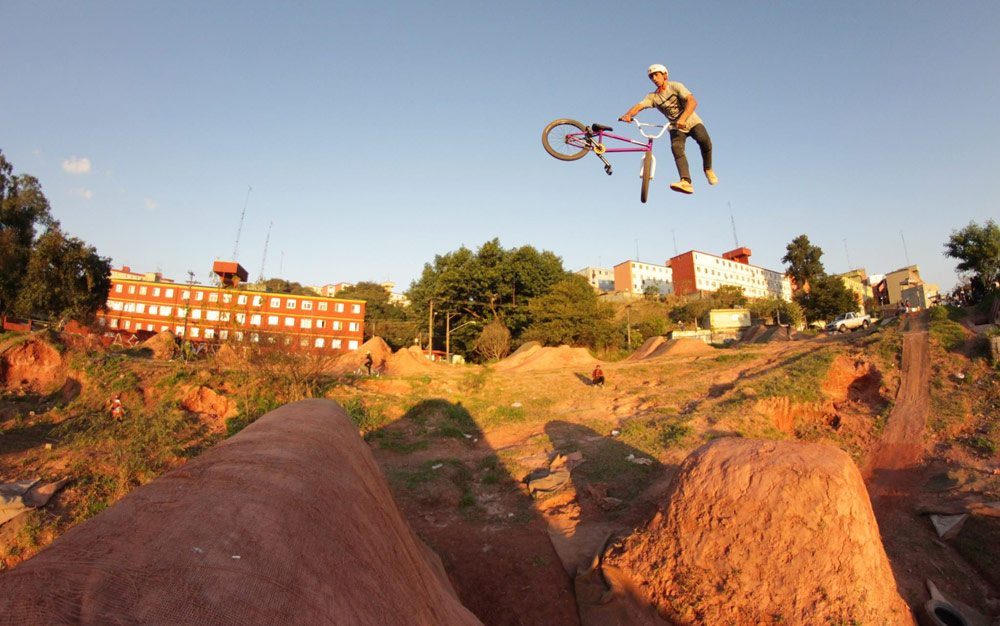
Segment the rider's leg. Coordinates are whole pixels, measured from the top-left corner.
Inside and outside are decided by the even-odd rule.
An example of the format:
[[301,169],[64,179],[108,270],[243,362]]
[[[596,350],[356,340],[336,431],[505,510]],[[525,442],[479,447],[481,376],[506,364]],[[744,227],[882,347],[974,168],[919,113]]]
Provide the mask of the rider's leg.
[[671,147],[679,175],[682,180],[690,180],[689,164],[685,152],[685,144],[688,134],[672,130],[670,131],[671,141]]
[[703,165],[703,169],[710,184],[715,185],[718,179],[714,173],[712,163],[712,142],[707,130],[703,124],[699,124],[690,130],[690,136],[698,143],[701,153]]
[[685,154],[685,144],[688,134],[674,130],[670,130],[671,142],[671,146],[676,165],[681,181],[669,184],[671,189],[682,193],[693,193],[693,188],[691,181],[688,161]]

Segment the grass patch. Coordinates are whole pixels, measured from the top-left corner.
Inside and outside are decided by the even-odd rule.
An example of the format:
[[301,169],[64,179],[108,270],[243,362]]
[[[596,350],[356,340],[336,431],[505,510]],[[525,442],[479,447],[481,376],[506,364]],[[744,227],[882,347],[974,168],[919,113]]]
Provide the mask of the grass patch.
[[833,350],[821,349],[816,351],[800,354],[786,361],[781,369],[765,376],[754,384],[759,398],[778,397],[787,397],[794,401],[805,402],[813,402],[823,400],[823,394],[820,387],[836,355]]
[[483,428],[489,428],[511,423],[522,423],[529,420],[523,406],[497,406],[492,408],[489,412],[485,413],[485,417],[481,420]]
[[673,415],[661,415],[663,416],[631,418],[620,426],[620,435],[621,441],[654,458],[665,449],[682,446],[693,431],[689,424],[690,418]]
[[932,339],[947,350],[953,352],[960,350],[964,346],[967,337],[965,328],[959,323],[952,319],[953,314],[957,316],[960,309],[944,306],[930,308],[929,316],[930,320],[929,331]]
[[388,420],[380,408],[366,405],[364,401],[358,396],[353,396],[346,399],[342,402],[342,406],[363,434],[366,434],[381,428],[387,424]]
[[730,352],[716,356],[711,360],[716,363],[721,364],[738,363],[756,359],[760,356],[754,353],[741,351],[737,352]]
[[382,429],[370,432],[365,437],[366,440],[374,442],[379,448],[396,452],[402,454],[408,454],[428,447],[428,442],[424,440],[411,441],[406,434],[397,430],[391,430]]

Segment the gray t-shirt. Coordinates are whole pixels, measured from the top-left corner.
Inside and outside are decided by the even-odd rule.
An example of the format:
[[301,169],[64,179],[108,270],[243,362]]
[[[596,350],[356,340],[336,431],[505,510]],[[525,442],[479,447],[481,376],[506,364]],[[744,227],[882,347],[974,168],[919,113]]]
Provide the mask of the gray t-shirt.
[[[658,91],[648,94],[639,104],[644,108],[656,108],[666,116],[669,121],[676,122],[684,110],[691,93],[681,82],[668,81],[662,91]],[[703,122],[696,112],[692,112],[687,121],[688,128],[692,128]]]

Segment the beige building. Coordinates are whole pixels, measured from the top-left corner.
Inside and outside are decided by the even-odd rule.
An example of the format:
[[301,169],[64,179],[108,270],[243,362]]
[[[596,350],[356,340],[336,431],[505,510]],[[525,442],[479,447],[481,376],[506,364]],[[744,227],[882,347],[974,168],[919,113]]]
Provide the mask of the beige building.
[[608,293],[615,290],[615,283],[613,270],[607,268],[593,267],[589,266],[575,272],[587,279],[588,283],[599,293]]
[[660,295],[668,295],[674,293],[671,268],[666,266],[628,260],[614,266],[614,291],[639,295],[644,294],[647,288],[654,287]]
[[885,274],[885,281],[889,304],[894,305],[903,300],[909,300],[910,306],[923,308],[927,308],[933,299],[938,296],[939,290],[938,285],[927,283],[921,279],[919,272],[919,268],[916,264],[905,267]]

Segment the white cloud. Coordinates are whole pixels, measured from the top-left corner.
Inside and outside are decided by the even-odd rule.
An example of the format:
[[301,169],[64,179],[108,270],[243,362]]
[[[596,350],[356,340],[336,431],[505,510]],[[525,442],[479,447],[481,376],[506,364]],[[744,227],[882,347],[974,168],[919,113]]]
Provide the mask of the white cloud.
[[90,172],[91,164],[88,158],[83,158],[71,157],[71,158],[62,162],[62,169],[67,172],[73,174],[85,174]]
[[144,200],[146,208],[151,211],[155,211],[158,207],[158,203],[153,200],[154,199],[149,198],[145,198]]
[[82,198],[88,200],[92,199],[93,195],[93,191],[85,188],[77,189],[77,194]]

